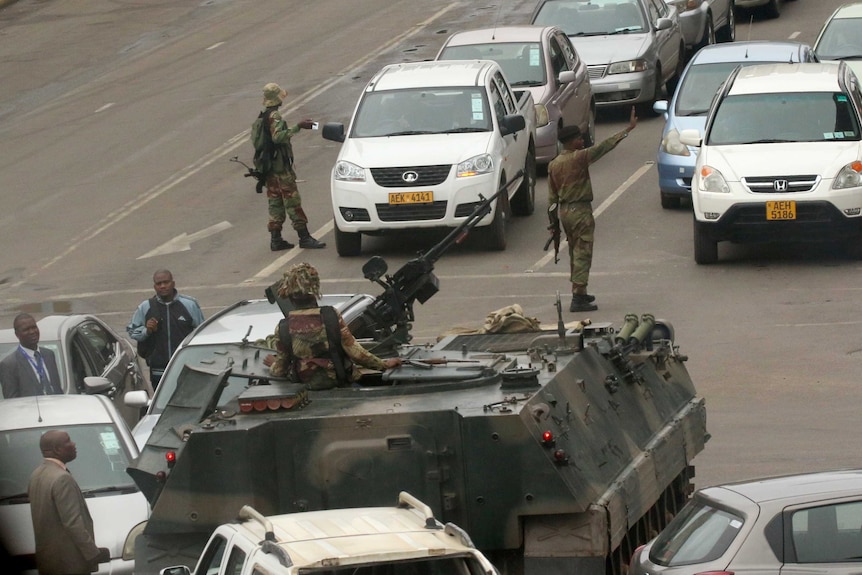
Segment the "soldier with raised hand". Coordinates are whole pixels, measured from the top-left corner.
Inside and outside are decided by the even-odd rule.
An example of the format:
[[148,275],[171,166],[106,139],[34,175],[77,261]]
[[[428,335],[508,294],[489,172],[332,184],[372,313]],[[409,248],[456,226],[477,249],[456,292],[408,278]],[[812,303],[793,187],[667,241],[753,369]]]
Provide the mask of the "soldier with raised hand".
[[300,248],[313,249],[324,248],[326,244],[311,236],[307,227],[308,219],[301,205],[301,198],[297,187],[291,138],[302,129],[311,129],[314,121],[307,119],[289,127],[278,110],[288,93],[275,83],[267,83],[263,90],[263,110],[260,117],[264,118],[263,128],[268,131],[271,146],[269,171],[263,174],[267,191],[269,218],[268,226],[271,236],[271,251],[278,251],[292,248],[293,244],[283,239],[282,230],[285,221],[289,216],[293,228],[298,232]]
[[300,263],[293,266],[285,273],[278,291],[279,298],[289,299],[295,308],[280,322],[275,332],[277,355],[266,359],[271,375],[288,377],[303,383],[310,389],[317,390],[349,385],[361,375],[353,368],[354,364],[380,371],[401,366],[401,359],[396,357],[384,360],[364,349],[355,339],[340,314],[330,306],[320,306],[317,299],[320,295],[320,279],[317,270],[309,263]]
[[572,299],[569,310],[573,312],[593,311],[598,309],[593,295],[588,294],[587,289],[592,259],[595,224],[592,209],[593,192],[588,167],[616,147],[637,125],[637,117],[632,106],[629,124],[625,129],[594,146],[586,147],[586,139],[577,126],[566,126],[559,130],[558,139],[565,149],[548,165],[549,202],[553,227],[555,217],[559,218],[566,235],[570,260],[570,277],[572,289]]

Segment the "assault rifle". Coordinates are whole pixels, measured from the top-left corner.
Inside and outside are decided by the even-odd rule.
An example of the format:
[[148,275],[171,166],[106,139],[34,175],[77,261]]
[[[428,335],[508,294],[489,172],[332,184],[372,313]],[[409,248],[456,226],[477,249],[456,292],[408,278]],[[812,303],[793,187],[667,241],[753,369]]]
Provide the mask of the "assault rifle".
[[362,268],[365,278],[383,287],[384,291],[366,308],[358,320],[360,325],[351,326],[356,337],[372,337],[376,344],[368,350],[379,355],[391,353],[397,345],[410,342],[409,330],[414,319],[413,305],[416,300],[423,304],[439,291],[439,281],[433,272],[434,264],[448,248],[463,241],[469,233],[491,210],[492,203],[523,175],[523,170],[519,170],[514,177],[500,187],[492,196],[485,198],[480,195],[480,201],[465,220],[437,244],[406,263],[392,275],[386,274],[388,267],[384,259],[374,255]]
[[238,159],[238,156],[234,156],[228,161],[239,163],[247,169],[247,173],[244,174],[244,177],[251,177],[255,178],[257,182],[255,188],[256,193],[262,193],[265,185],[265,177],[262,172],[257,170]]
[[544,245],[543,251],[547,251],[553,242],[554,247],[554,263],[557,264],[559,260],[559,251],[561,240],[561,233],[559,216],[557,203],[552,203],[548,209],[548,214],[550,223],[547,229],[549,230],[550,236]]

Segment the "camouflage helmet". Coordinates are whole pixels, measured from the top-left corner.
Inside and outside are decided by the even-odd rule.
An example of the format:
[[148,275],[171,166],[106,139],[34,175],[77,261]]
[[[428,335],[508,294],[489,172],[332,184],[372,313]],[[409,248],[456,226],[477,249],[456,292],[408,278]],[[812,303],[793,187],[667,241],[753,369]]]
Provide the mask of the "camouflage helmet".
[[311,264],[305,263],[299,263],[294,265],[284,273],[282,282],[278,292],[279,297],[284,298],[288,298],[292,296],[309,296],[320,297],[320,280],[318,271]]
[[267,83],[263,89],[263,96],[264,94],[263,104],[265,107],[278,106],[282,104],[288,93],[276,83]]

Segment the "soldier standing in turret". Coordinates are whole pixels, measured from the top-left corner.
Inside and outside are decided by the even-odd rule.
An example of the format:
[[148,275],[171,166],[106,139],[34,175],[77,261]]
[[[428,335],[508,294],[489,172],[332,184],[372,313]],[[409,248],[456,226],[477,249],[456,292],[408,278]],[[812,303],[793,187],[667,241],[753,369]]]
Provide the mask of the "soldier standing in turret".
[[617,146],[638,123],[633,106],[628,127],[595,146],[585,147],[585,139],[578,126],[567,126],[559,130],[558,139],[565,149],[548,165],[549,206],[557,206],[558,213],[551,213],[552,223],[556,216],[561,222],[567,238],[570,261],[570,275],[572,290],[571,312],[580,312],[598,310],[594,296],[587,293],[587,287],[592,258],[595,226],[591,203],[593,195],[589,171],[589,166]]
[[263,89],[263,105],[265,109],[261,114],[269,121],[264,123],[264,129],[268,129],[273,147],[270,170],[264,174],[267,192],[269,216],[268,229],[271,235],[271,251],[290,249],[294,245],[282,238],[282,228],[286,218],[290,218],[293,228],[298,232],[300,248],[313,249],[324,248],[326,244],[312,237],[307,228],[308,220],[301,204],[301,200],[296,183],[296,175],[293,168],[294,160],[291,143],[291,137],[302,129],[310,129],[314,126],[312,120],[306,119],[293,126],[288,126],[278,110],[288,93],[277,84],[268,82]]

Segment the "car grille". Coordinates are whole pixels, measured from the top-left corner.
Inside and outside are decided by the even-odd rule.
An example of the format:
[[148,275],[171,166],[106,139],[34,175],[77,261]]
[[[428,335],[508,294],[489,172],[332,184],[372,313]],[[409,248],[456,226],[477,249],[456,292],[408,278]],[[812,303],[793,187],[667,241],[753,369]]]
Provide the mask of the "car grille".
[[[376,183],[380,186],[389,188],[398,187],[425,187],[437,185],[443,183],[447,178],[451,169],[451,165],[432,165],[430,166],[396,167],[390,168],[371,168],[371,173]],[[410,181],[404,180],[404,174],[411,173],[415,174],[415,180]]]
[[742,178],[742,182],[752,193],[788,193],[807,192],[813,190],[820,181],[820,177],[816,175],[795,175],[791,176],[778,176],[752,177]]
[[386,222],[428,220],[442,219],[446,214],[447,201],[436,201],[432,203],[392,205],[388,204],[376,204],[377,213],[380,220]]
[[588,73],[590,80],[600,79],[604,77],[607,67],[606,65],[600,65],[596,66],[588,66]]

